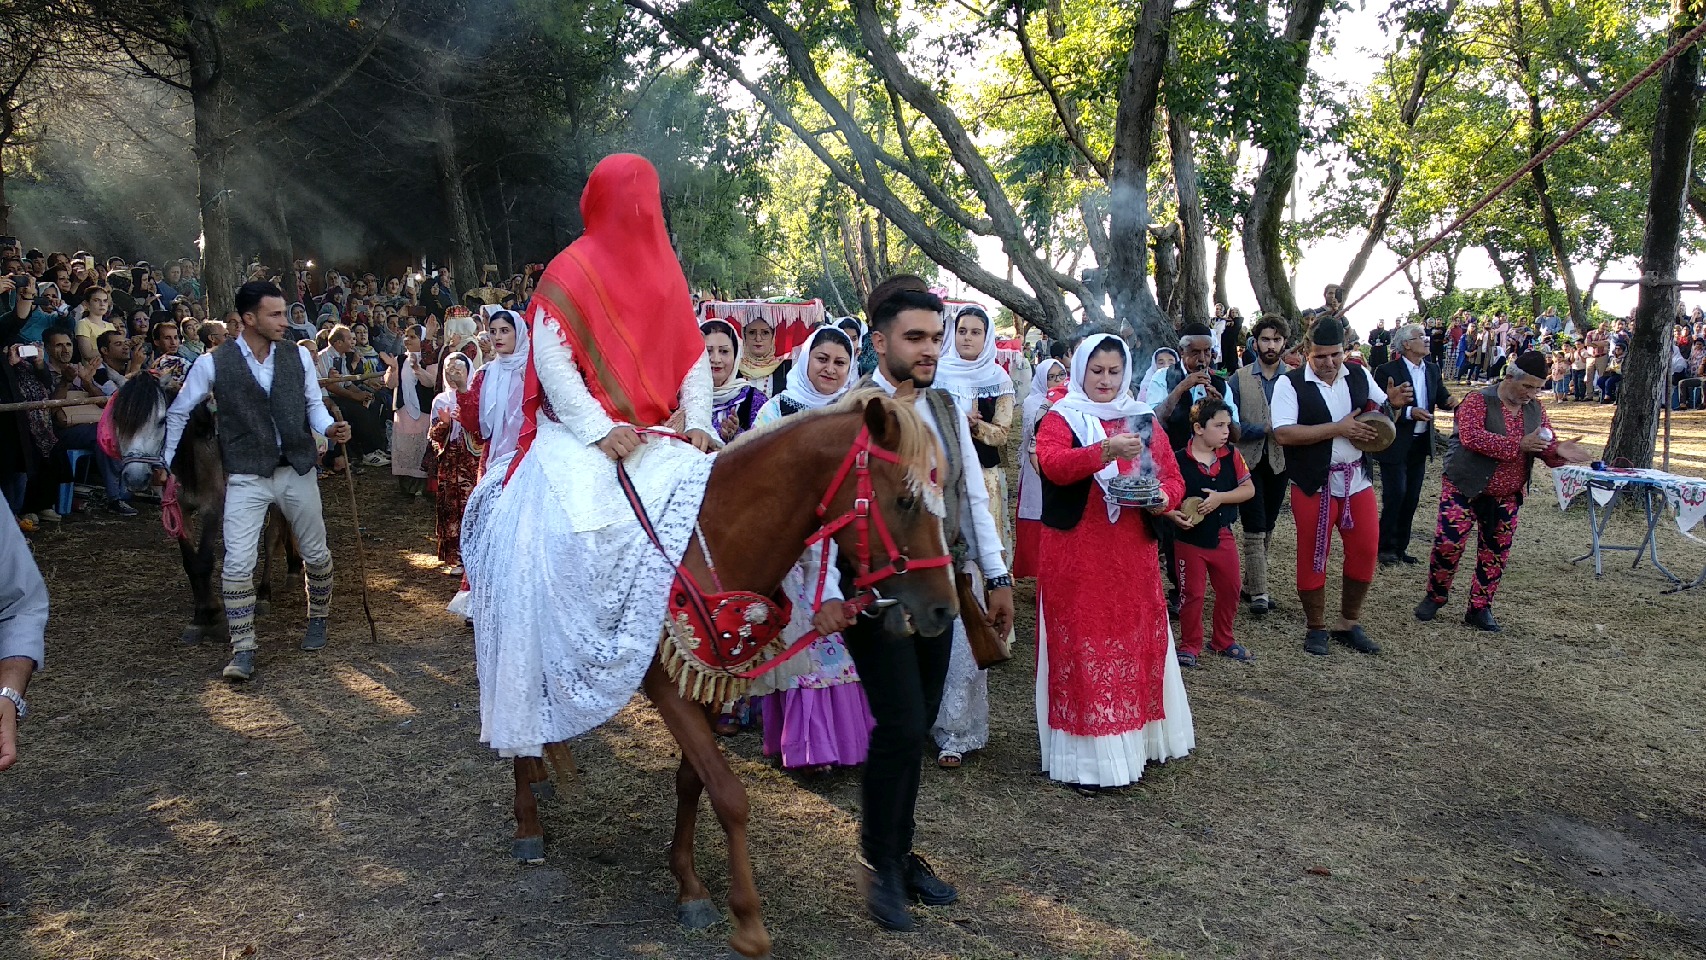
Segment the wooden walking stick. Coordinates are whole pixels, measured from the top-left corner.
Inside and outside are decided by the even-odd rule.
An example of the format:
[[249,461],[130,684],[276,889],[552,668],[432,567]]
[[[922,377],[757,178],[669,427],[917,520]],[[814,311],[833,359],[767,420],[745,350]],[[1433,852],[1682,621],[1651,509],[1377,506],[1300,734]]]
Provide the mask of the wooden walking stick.
[[[373,642],[378,642],[378,636],[376,622],[370,606],[368,583],[362,528],[359,516],[356,487],[354,476],[354,464],[349,452],[348,440],[344,442],[345,474],[349,492],[352,523],[355,528],[359,579],[360,583],[362,607],[370,629],[370,637]],[[331,406],[337,422],[347,423],[338,405],[334,402]]]

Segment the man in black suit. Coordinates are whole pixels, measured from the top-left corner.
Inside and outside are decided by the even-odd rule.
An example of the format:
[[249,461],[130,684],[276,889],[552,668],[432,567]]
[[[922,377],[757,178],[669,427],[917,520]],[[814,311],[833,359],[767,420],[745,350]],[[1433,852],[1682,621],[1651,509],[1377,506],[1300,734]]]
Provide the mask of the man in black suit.
[[1414,391],[1414,403],[1397,411],[1395,439],[1387,449],[1374,456],[1379,465],[1382,488],[1380,520],[1379,561],[1384,565],[1420,563],[1407,550],[1429,459],[1433,456],[1435,433],[1433,414],[1436,409],[1454,410],[1459,400],[1447,393],[1439,366],[1430,357],[1430,342],[1427,332],[1419,323],[1400,325],[1391,338],[1397,357],[1375,369],[1375,380],[1390,392],[1395,385],[1410,385]]

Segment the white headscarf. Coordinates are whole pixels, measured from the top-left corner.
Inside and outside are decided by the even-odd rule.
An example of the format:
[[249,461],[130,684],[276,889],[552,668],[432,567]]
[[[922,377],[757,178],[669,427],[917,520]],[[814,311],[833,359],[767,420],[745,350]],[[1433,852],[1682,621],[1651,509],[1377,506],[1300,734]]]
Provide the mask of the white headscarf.
[[447,368],[441,372],[445,384],[444,389],[433,397],[431,415],[436,420],[446,409],[452,413],[451,426],[447,443],[454,442],[460,438],[463,431],[457,413],[459,405],[456,388],[450,384],[447,374],[448,363],[460,362],[467,372],[466,384],[473,376],[472,365],[465,355],[455,352],[445,358],[443,362]]
[[704,327],[715,324],[733,340],[734,353],[728,380],[721,386],[713,385],[712,406],[722,405],[751,384],[741,376],[739,368],[743,352],[743,340],[740,329],[730,320],[723,318],[711,318],[700,324],[701,336],[704,337]]
[[1065,369],[1065,365],[1059,360],[1051,357],[1043,360],[1036,368],[1032,377],[1030,390],[1025,399],[1023,406],[1023,423],[1034,424],[1041,408],[1047,401],[1049,375],[1056,366]]
[[[417,388],[419,381],[414,371],[414,364],[409,362],[409,358],[405,355],[397,360],[400,371],[401,391],[405,410],[411,419],[418,420],[422,415]],[[425,338],[424,327],[417,325],[410,328],[416,335],[418,341],[424,344]]]
[[[836,326],[825,326],[814,333],[808,341],[796,350],[787,378],[786,386],[780,395],[804,409],[817,409],[832,403],[844,396],[852,387],[857,360],[857,351],[847,334]],[[810,356],[813,349],[824,339],[829,339],[847,348],[849,352],[848,376],[833,394],[825,394],[819,391],[809,377]]]
[[[1164,399],[1170,392],[1165,383],[1165,370],[1182,365],[1182,356],[1176,348],[1164,347],[1154,351],[1150,365],[1144,373],[1142,379],[1138,380],[1137,398],[1142,402],[1153,405]],[[1159,357],[1164,353],[1172,356],[1173,360],[1172,367],[1166,368],[1158,368]],[[1161,374],[1163,378],[1157,382],[1157,374]]]
[[[1051,412],[1061,415],[1083,447],[1093,446],[1108,437],[1102,421],[1127,419],[1154,413],[1149,405],[1132,397],[1130,390],[1131,374],[1129,350],[1123,340],[1111,334],[1097,334],[1085,339],[1074,352],[1067,395],[1052,406]],[[1111,401],[1099,402],[1089,399],[1084,387],[1088,360],[1104,341],[1114,341],[1125,360],[1120,387]],[[1119,461],[1111,461],[1094,475],[1106,495],[1107,483],[1120,474]],[[1108,500],[1109,521],[1118,520],[1119,508]]]
[[[993,324],[984,316],[985,340],[978,357],[972,360],[961,359],[955,349],[946,350],[940,358],[934,386],[942,388],[954,396],[961,411],[969,414],[979,399],[999,396],[1016,392],[1011,375],[996,363],[997,344]],[[951,345],[954,340],[954,330],[960,317],[968,313],[982,313],[978,308],[963,307],[946,332]]]
[[514,352],[507,356],[499,355],[484,366],[480,397],[480,428],[488,440],[488,462],[495,462],[513,452],[518,442],[522,421],[521,410],[525,369],[529,352],[528,325],[512,312],[505,311],[492,319],[504,318],[516,327],[516,346]]

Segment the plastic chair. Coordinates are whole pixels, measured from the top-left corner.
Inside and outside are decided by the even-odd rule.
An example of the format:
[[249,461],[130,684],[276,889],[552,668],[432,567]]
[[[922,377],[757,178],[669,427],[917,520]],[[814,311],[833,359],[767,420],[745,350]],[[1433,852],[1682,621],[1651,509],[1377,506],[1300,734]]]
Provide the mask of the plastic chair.
[[[57,512],[62,516],[70,515],[74,505],[75,486],[77,475],[78,464],[90,455],[90,451],[78,449],[71,449],[64,451],[70,467],[70,480],[59,485],[58,494]],[[85,472],[85,483],[88,476]]]

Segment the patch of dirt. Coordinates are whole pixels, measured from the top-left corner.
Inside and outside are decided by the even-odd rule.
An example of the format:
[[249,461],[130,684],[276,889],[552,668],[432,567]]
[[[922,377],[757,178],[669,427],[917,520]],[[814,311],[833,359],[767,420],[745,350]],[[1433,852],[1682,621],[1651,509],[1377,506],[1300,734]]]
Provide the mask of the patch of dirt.
[[[1435,624],[1412,620],[1424,574],[1418,567],[1381,570],[1366,607],[1382,656],[1305,656],[1297,600],[1284,589],[1294,559],[1290,518],[1281,520],[1272,565],[1282,610],[1260,621],[1240,614],[1238,636],[1260,659],[1247,667],[1211,658],[1187,677],[1199,748],[1125,790],[1087,799],[1040,777],[1033,709],[1034,594],[1020,585],[1017,659],[991,674],[992,742],[955,774],[925,766],[918,846],[964,895],[955,907],[922,911],[916,935],[883,935],[863,918],[854,883],[860,781],[851,771],[802,782],[771,767],[752,732],[724,742],[753,795],[753,856],[779,958],[1357,957],[1525,960],[1705,957],[1702,810],[1706,808],[1706,654],[1699,642],[1706,593],[1665,595],[1656,573],[1615,560],[1601,579],[1569,561],[1587,541],[1585,508],[1558,511],[1547,470],[1539,469],[1497,606],[1505,633],[1482,635],[1459,624],[1469,570]],[[431,570],[431,505],[397,497],[388,476],[368,470],[359,479],[378,643],[368,642],[356,587],[355,543],[343,484],[323,487],[338,575],[331,646],[317,657],[297,651],[301,594],[278,578],[277,613],[263,623],[259,682],[237,689],[218,680],[224,647],[176,642],[191,607],[179,563],[151,508],[130,522],[92,514],[40,533],[34,542],[54,599],[47,670],[34,680],[20,766],[0,778],[0,956],[19,959],[725,957],[726,927],[686,934],[673,924],[674,884],[666,868],[676,752],[654,711],[638,701],[575,747],[581,777],[546,809],[548,866],[524,869],[509,861],[510,770],[481,746],[470,632],[442,609],[456,583]],[[1675,454],[1685,469],[1706,470],[1706,415],[1679,414]],[[719,898],[727,885],[722,840],[707,809],[697,847],[703,876]],[[1553,410],[1560,432],[1604,436],[1610,408],[1571,404]],[[1697,572],[1706,552],[1664,523],[1659,546],[1674,570]],[[1415,554],[1427,548],[1436,504],[1430,492],[1418,515]],[[1615,517],[1611,536],[1631,534],[1635,519]]]

